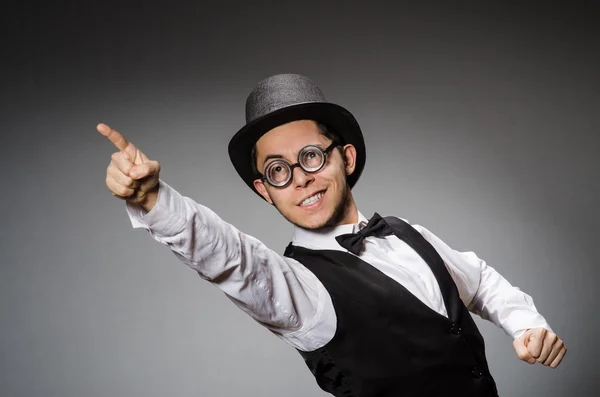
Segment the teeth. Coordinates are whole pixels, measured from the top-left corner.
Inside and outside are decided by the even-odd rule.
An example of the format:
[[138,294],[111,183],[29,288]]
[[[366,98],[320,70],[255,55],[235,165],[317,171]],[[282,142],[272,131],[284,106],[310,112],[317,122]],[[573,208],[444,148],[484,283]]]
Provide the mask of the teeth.
[[321,198],[322,196],[323,198],[323,193],[317,193],[317,194],[310,197],[304,200],[300,205],[303,206],[309,205],[315,202]]

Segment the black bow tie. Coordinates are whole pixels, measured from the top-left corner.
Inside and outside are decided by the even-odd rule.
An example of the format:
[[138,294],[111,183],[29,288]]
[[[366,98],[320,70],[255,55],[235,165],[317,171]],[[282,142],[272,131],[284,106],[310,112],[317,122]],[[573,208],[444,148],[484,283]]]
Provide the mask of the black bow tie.
[[356,233],[343,234],[336,237],[337,242],[343,247],[354,254],[359,255],[363,248],[363,240],[367,237],[371,236],[380,237],[384,237],[393,234],[393,231],[387,223],[379,214],[375,213],[368,223],[366,227],[360,230]]

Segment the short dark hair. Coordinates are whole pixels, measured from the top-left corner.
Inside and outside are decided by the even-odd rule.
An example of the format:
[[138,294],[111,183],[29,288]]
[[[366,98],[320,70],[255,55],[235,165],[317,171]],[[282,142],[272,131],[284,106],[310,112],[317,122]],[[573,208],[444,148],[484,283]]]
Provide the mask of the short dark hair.
[[[317,121],[316,122],[317,126],[320,133],[331,140],[333,142],[337,143],[338,147],[343,144],[342,139],[335,131],[326,125]],[[253,172],[257,179],[261,175],[257,169],[256,160],[256,145],[255,143],[251,151],[251,165]]]

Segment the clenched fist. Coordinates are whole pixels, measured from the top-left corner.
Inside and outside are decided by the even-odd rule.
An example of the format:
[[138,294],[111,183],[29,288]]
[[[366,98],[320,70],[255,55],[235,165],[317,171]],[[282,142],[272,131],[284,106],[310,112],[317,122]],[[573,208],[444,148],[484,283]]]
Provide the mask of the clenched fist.
[[98,132],[107,137],[120,151],[112,154],[110,163],[107,169],[106,184],[113,195],[126,201],[131,203],[140,205],[149,212],[152,209],[156,202],[158,194],[158,183],[159,179],[160,165],[157,161],[149,160],[146,155],[129,142],[117,131],[104,124],[100,123],[97,127]]
[[513,341],[514,348],[520,359],[534,365],[536,361],[544,365],[555,369],[560,363],[565,355],[567,350],[562,340],[554,333],[544,328],[529,329],[521,336]]

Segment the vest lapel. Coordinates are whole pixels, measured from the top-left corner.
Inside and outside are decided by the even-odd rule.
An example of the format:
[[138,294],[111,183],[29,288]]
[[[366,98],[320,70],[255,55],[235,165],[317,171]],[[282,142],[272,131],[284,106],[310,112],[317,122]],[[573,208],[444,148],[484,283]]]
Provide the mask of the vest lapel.
[[415,229],[407,223],[396,217],[385,217],[386,222],[393,230],[395,235],[400,239],[405,242],[418,253],[431,269],[436,279],[444,300],[449,319],[457,323],[460,319],[461,303],[458,291],[455,284],[446,268],[443,260],[431,244]]

